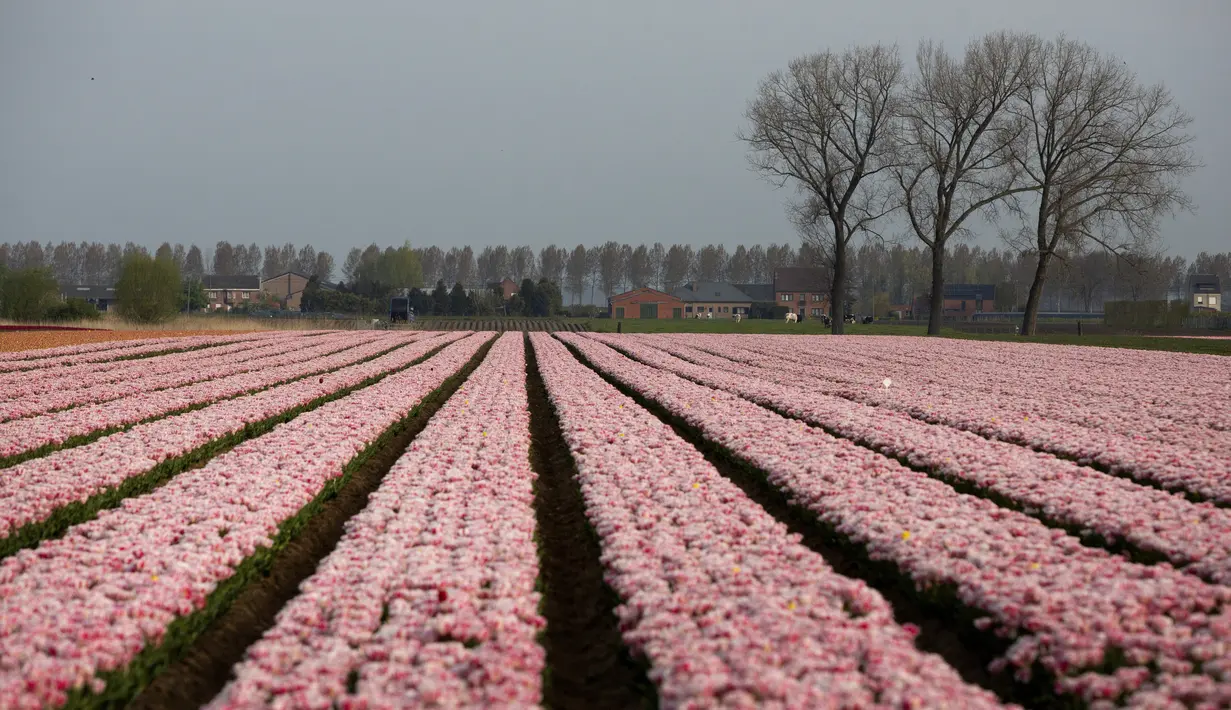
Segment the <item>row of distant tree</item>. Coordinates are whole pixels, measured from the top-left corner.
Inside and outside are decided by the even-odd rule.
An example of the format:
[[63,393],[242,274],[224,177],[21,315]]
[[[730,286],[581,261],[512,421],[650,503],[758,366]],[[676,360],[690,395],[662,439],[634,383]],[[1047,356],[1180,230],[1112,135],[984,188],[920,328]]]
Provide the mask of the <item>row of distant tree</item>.
[[[823,289],[831,286],[832,268],[822,253],[805,242],[798,249],[787,244],[690,247],[685,245],[611,243],[567,248],[552,245],[536,250],[528,246],[452,247],[371,246],[351,249],[341,267],[342,292],[375,300],[363,309],[381,312],[380,300],[396,289],[429,289],[434,283],[461,284],[469,292],[509,277],[519,284],[525,279],[547,279],[565,293],[570,304],[603,303],[608,296],[642,285],[669,291],[690,281],[771,284],[775,268],[786,266],[811,266],[821,268]],[[1181,257],[1131,252],[1114,254],[1102,249],[1075,253],[1058,248],[1058,264],[1045,287],[1042,301],[1046,310],[1099,310],[1105,300],[1148,300],[1180,295],[1190,273],[1214,273],[1231,285],[1231,252],[1198,255],[1191,263]],[[850,252],[846,287],[847,301],[860,313],[881,313],[890,305],[911,304],[915,297],[930,294],[932,255],[928,248],[868,240]],[[280,247],[236,246],[220,241],[213,250],[209,270],[204,269],[199,247],[163,244],[152,255],[171,262],[186,281],[205,273],[274,275],[290,270],[333,284],[333,258],[328,252],[287,244]],[[44,266],[58,283],[115,284],[125,258],[147,253],[143,247],[68,242],[44,246],[33,243],[0,244],[0,264],[11,271]],[[944,267],[949,283],[990,283],[998,286],[997,307],[1007,311],[1023,308],[1036,268],[1036,254],[958,244],[946,250]]]

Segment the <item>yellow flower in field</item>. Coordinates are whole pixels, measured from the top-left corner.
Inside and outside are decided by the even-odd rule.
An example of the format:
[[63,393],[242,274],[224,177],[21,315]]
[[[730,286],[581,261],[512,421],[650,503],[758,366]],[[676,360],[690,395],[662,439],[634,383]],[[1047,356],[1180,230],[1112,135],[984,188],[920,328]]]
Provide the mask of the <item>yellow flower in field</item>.
[[741,569],[740,567],[734,565],[733,569],[733,573],[737,574],[740,573]]
[[151,575],[151,580],[156,582],[159,581],[159,576],[157,575]]
[[698,489],[699,487],[699,483],[695,482],[692,485],[693,489]]
[[911,535],[910,531],[906,530],[901,533],[901,539],[905,540],[909,540],[911,536]]
[[793,600],[788,603],[788,609],[793,611],[795,610],[797,606],[796,602]]
[[487,435],[486,431],[483,431],[482,434],[483,437],[486,437]]
[[1032,563],[1031,563],[1030,567],[1032,570],[1036,570],[1040,569],[1040,564],[1036,562]]

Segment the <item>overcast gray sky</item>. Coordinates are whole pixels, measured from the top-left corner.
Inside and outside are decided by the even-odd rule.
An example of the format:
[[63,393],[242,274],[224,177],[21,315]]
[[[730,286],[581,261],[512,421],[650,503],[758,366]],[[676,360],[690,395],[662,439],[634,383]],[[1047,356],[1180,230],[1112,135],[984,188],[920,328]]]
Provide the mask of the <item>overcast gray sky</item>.
[[628,242],[741,243],[796,241],[781,209],[787,192],[774,190],[750,172],[735,134],[758,80],[799,54],[867,42],[898,43],[911,62],[918,39],[931,36],[958,50],[976,34],[1001,28],[1070,34],[1123,57],[1146,81],[1166,80],[1181,104],[1196,116],[1197,149],[1206,167],[1186,184],[1199,209],[1165,225],[1169,252],[1189,257],[1201,250],[1229,250],[1231,153],[1227,109],[1231,102],[1231,0],[831,1],[805,0],[468,0],[442,1],[230,0],[171,2],[164,0],[0,0],[0,242],[34,239],[158,242],[310,243],[338,254],[368,242],[460,245]]

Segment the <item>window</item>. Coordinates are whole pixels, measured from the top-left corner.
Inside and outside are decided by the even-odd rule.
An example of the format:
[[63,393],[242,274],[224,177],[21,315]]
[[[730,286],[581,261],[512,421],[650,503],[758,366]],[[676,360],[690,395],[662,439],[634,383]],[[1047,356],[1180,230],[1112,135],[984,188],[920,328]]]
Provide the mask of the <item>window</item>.
[[1204,297],[1198,294],[1197,299],[1197,304],[1204,304]]
[[1212,308],[1216,307],[1218,303],[1217,296],[1210,295],[1208,305]]
[[693,311],[693,307],[691,306],[686,306],[684,310],[687,313],[692,313]]
[[244,291],[242,297],[244,300],[248,300],[250,297],[250,293],[246,291]]
[[712,313],[714,312],[714,308],[713,306],[709,306],[708,308],[708,312]]
[[811,299],[813,302],[817,302],[821,301],[823,295],[815,293],[811,295]]
[[812,308],[811,311],[811,315],[814,317],[818,317],[822,315],[822,309],[820,308]]
[[793,294],[788,293],[784,293],[780,295],[780,300],[784,302],[788,302],[794,300]]
[[722,312],[725,313],[729,312],[730,310],[730,308],[726,306],[722,307]]
[[615,307],[615,315],[616,319],[623,319],[625,316],[625,307]]

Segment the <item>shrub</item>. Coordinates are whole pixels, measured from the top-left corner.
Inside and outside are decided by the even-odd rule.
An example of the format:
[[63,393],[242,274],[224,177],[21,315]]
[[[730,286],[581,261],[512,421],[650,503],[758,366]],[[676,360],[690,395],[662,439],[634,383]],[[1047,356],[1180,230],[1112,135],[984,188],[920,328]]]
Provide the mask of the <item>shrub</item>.
[[58,322],[64,322],[82,320],[96,320],[100,318],[101,314],[96,306],[83,299],[77,298],[69,298],[65,301],[53,304],[46,309],[43,315],[43,320]]

